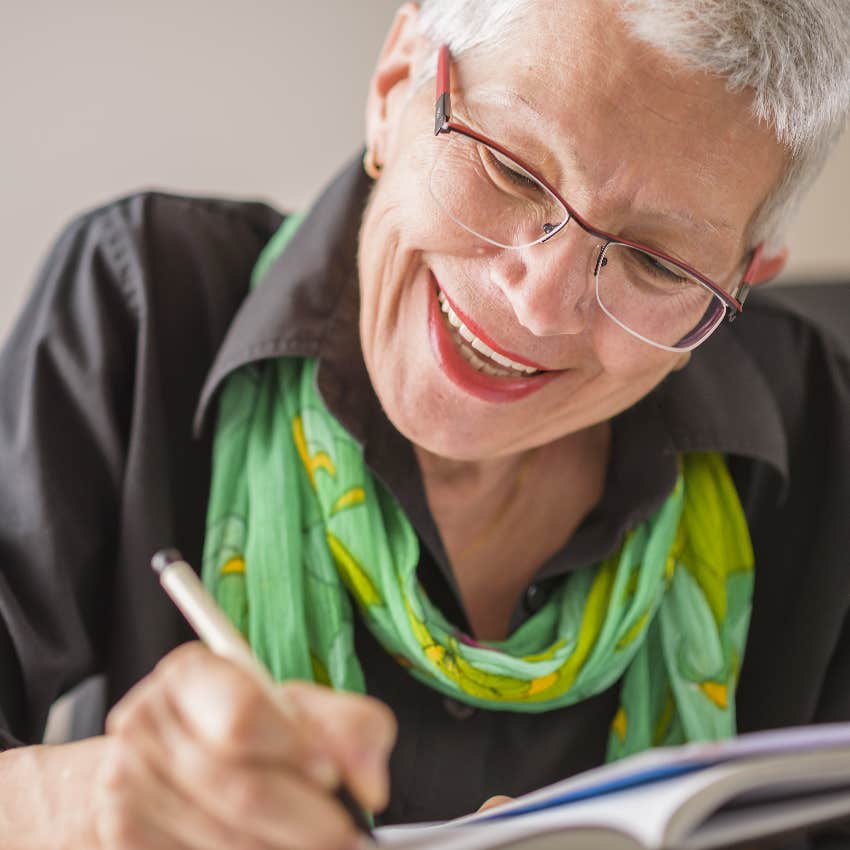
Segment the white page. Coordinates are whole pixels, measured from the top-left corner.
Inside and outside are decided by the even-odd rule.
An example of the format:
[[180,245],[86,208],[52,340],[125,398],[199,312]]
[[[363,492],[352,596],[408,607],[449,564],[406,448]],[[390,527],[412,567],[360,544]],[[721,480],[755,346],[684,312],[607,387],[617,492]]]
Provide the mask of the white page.
[[[582,827],[614,830],[634,837],[648,848],[660,847],[674,838],[678,844],[724,803],[755,783],[775,783],[784,790],[794,787],[813,789],[836,782],[850,783],[850,749],[820,752],[808,762],[786,753],[758,758],[744,764],[723,764],[685,775],[507,819],[476,824],[457,820],[442,825],[394,830],[379,835],[382,844],[396,848],[405,846],[437,850],[481,850],[510,843],[532,835]],[[759,835],[758,823],[767,824],[758,807],[736,813],[735,828],[741,828],[745,821],[755,825],[746,835]],[[819,810],[813,800],[810,807],[797,806],[794,824],[812,822]],[[849,787],[829,802],[833,808],[842,804],[850,816],[850,791]],[[567,847],[568,837],[563,836],[562,843]]]
[[676,747],[651,749],[611,764],[601,766],[529,793],[492,811],[471,814],[451,821],[457,824],[491,820],[495,814],[502,816],[530,805],[534,805],[561,795],[590,791],[596,786],[625,780],[643,772],[683,766],[726,762],[763,754],[780,753],[791,753],[804,750],[823,750],[850,746],[850,722],[762,731],[739,736],[728,740],[713,742],[698,742]]
[[436,850],[481,850],[520,839],[531,834],[564,830],[568,828],[585,827],[614,829],[633,836],[649,847],[660,846],[667,821],[672,813],[699,788],[706,784],[706,778],[700,773],[611,794],[486,824],[459,825],[458,821],[422,828],[402,828],[379,832],[380,844],[394,847],[421,847]]

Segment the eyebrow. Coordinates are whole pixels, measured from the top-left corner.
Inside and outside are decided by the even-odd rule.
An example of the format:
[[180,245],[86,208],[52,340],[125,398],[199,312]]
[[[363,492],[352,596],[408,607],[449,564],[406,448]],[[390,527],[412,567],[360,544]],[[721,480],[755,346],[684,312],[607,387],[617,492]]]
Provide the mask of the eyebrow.
[[[657,208],[647,209],[635,209],[636,214],[646,219],[652,219],[665,223],[671,222],[695,231],[707,229],[714,232],[728,231],[735,232],[738,228],[730,222],[723,220],[714,221],[697,217],[687,209]],[[504,101],[509,106],[512,101],[521,104],[543,123],[552,123],[535,103],[516,90],[506,88],[498,90],[500,98],[486,98],[485,101],[495,102]],[[575,146],[570,144],[568,148],[569,164],[584,176],[590,172],[582,163]],[[549,151],[552,158],[557,159],[553,151]],[[545,142],[539,141],[541,147],[546,147]],[[571,198],[565,198],[569,203]]]
[[731,223],[723,220],[719,221],[714,221],[703,218],[698,218],[691,213],[685,210],[657,208],[643,210],[637,209],[638,214],[646,218],[660,219],[666,222],[671,221],[688,227],[695,230],[708,229],[715,232],[726,231],[734,232],[738,229]]

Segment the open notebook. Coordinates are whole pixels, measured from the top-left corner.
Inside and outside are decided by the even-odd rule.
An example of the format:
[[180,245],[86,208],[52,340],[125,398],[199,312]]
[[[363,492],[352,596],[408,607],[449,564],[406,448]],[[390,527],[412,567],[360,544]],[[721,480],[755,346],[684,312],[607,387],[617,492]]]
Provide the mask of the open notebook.
[[524,796],[496,809],[439,824],[382,828],[376,832],[381,846],[422,850],[489,850],[493,848],[532,850],[679,848],[690,850],[724,847],[850,818],[850,723],[805,727],[748,734],[729,741],[689,744],[681,747],[652,750],[573,777]]

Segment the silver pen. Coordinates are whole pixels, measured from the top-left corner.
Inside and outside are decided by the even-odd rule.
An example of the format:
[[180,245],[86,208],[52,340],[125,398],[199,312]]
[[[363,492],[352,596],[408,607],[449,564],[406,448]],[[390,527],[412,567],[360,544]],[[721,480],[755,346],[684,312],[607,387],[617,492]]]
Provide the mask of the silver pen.
[[[156,552],[151,561],[151,566],[158,575],[162,586],[200,638],[214,654],[230,660],[253,675],[285,711],[292,711],[275,693],[276,686],[268,671],[259,661],[242,635],[233,625],[206,589],[197,574],[176,549],[167,549]],[[336,797],[352,818],[357,828],[369,838],[373,837],[367,817],[345,786],[341,785],[336,792]]]

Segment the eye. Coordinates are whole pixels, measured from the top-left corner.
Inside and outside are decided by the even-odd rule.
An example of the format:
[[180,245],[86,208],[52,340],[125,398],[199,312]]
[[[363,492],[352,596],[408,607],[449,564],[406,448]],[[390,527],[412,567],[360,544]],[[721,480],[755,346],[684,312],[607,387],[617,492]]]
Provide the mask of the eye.
[[660,281],[672,284],[682,284],[687,283],[689,279],[681,274],[677,269],[658,259],[650,255],[643,252],[636,252],[640,259],[640,263],[644,270]]
[[492,149],[481,146],[481,156],[489,170],[496,173],[499,178],[518,188],[527,190],[536,191],[540,188],[536,180],[527,175],[517,164]]
[[674,293],[681,294],[692,291],[697,294],[701,288],[687,274],[676,266],[641,250],[624,245],[613,245],[607,250],[601,267],[606,269],[606,275],[611,279],[617,279],[629,283],[634,287],[648,293],[667,295]]

